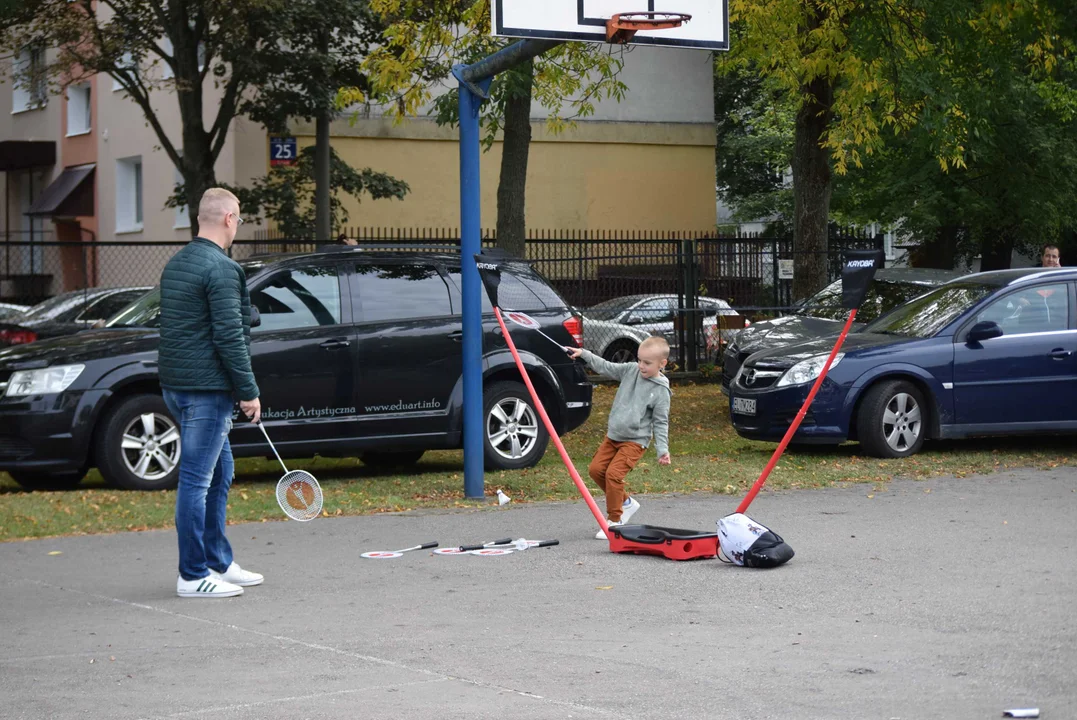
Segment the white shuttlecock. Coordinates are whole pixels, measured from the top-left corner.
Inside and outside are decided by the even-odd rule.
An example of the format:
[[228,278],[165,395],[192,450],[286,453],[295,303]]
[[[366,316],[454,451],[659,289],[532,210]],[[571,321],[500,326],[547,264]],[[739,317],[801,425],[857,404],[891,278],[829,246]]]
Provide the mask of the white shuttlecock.
[[501,489],[498,489],[497,494],[498,500],[498,504],[501,506],[505,505],[511,502],[511,498],[504,493]]

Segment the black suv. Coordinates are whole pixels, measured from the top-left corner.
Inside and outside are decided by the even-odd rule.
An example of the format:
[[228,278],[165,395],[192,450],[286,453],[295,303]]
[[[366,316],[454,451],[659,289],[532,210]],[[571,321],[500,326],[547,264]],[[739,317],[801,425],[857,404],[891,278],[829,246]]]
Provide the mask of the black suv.
[[[264,424],[284,457],[358,456],[369,465],[399,465],[416,462],[427,449],[462,448],[462,353],[460,256],[426,251],[371,251],[347,246],[312,253],[264,256],[242,261],[252,298],[252,365],[260,387]],[[27,489],[77,485],[90,467],[98,467],[107,481],[119,487],[148,490],[176,487],[180,452],[179,432],[161,397],[157,369],[159,291],[154,290],[112,318],[104,328],[0,351],[0,467]],[[544,454],[549,438],[518,372],[484,292],[483,347],[485,465],[489,470],[532,467]],[[579,427],[590,415],[592,387],[582,367],[533,330],[513,326],[513,339],[559,435]],[[582,320],[529,264],[507,261],[501,287],[558,342],[582,346]],[[273,456],[261,433],[236,407],[230,438],[234,456]]]

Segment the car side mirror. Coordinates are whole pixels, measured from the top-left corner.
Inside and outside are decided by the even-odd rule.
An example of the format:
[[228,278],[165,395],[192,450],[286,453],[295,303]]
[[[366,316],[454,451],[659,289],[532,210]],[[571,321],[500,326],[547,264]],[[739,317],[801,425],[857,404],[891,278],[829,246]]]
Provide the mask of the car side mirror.
[[643,318],[640,314],[634,313],[630,313],[626,319],[625,324],[632,325],[637,325],[643,323]]
[[967,342],[980,342],[995,338],[1000,337],[1004,334],[1000,326],[995,321],[983,321],[975,324],[969,332],[967,338]]
[[250,310],[251,314],[251,320],[250,324],[251,328],[259,327],[261,323],[260,312],[256,306],[252,305]]

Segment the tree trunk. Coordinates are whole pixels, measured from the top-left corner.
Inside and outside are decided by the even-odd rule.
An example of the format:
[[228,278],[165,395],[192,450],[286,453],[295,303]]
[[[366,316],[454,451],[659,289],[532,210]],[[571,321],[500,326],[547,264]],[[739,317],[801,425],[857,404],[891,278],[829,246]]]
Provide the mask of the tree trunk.
[[[331,110],[328,105],[329,99],[325,97],[316,119],[315,178],[315,240],[320,243],[326,243],[331,241],[332,228],[330,194],[331,190],[330,173],[331,156],[330,149],[330,132]],[[328,56],[329,37],[327,32],[322,32],[319,41],[319,51],[324,58]]]
[[515,70],[523,74],[523,85],[520,92],[507,100],[505,112],[503,149],[497,198],[497,247],[520,258],[526,257],[526,229],[525,206],[527,171],[531,136],[531,114],[534,61],[528,60]]
[[184,121],[183,174],[191,234],[192,238],[198,235],[198,208],[202,195],[207,189],[216,186],[215,163],[206,135],[202,130],[200,117],[198,123]]
[[328,110],[323,108],[316,120],[315,177],[315,204],[316,216],[315,241],[321,243],[326,243],[332,240],[330,192],[331,192],[330,171],[331,160],[330,147],[330,119]]
[[828,151],[820,145],[832,118],[833,87],[827,79],[817,77],[803,89],[809,97],[798,111],[795,122],[794,152],[792,165],[794,189],[794,247],[796,252],[794,265],[793,300],[808,298],[828,283],[828,220],[832,189]]
[[981,271],[1005,269],[1010,269],[1012,262],[1012,253],[1015,246],[1015,235],[1007,229],[1001,229],[997,235],[985,237],[981,244]]

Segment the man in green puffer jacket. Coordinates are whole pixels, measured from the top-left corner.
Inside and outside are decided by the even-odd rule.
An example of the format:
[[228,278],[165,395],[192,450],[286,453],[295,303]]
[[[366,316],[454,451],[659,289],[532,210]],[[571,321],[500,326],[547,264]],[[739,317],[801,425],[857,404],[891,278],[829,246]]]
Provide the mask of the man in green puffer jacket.
[[176,592],[180,597],[217,598],[241,595],[244,587],[262,583],[263,576],[243,569],[233,561],[231,546],[225,536],[227,501],[235,467],[228,439],[235,400],[252,422],[260,422],[259,390],[252,371],[250,356],[250,302],[243,269],[226,254],[242,221],[238,199],[229,191],[213,187],[202,195],[198,212],[199,235],[168,261],[161,278],[159,377],[166,405],[181,427],[181,455],[175,519],[179,546],[179,575]]

